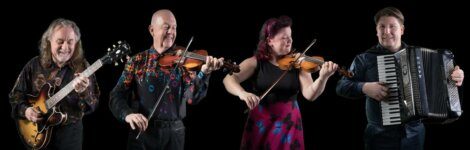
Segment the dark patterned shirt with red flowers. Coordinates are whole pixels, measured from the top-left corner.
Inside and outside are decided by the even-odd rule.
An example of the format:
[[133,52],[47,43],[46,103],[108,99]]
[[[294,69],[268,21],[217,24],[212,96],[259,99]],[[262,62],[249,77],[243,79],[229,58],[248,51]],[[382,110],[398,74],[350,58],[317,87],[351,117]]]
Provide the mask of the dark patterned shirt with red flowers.
[[195,104],[205,97],[208,88],[209,80],[209,76],[200,71],[196,72],[190,72],[180,67],[171,67],[160,65],[157,61],[166,53],[174,50],[169,48],[164,54],[159,54],[155,49],[151,48],[137,54],[128,61],[117,84],[110,94],[110,101],[109,106],[113,114],[123,122],[126,116],[132,113],[140,113],[146,116],[149,115],[163,90],[167,82],[169,82],[168,88],[158,106],[152,119],[165,120],[169,121],[180,120],[184,118],[186,114],[186,103]]

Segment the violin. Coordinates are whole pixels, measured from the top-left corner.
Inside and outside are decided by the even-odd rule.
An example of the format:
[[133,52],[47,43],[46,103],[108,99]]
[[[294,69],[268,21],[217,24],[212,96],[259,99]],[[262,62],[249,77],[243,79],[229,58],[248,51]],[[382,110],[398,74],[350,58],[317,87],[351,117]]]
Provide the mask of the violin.
[[[316,72],[320,70],[320,66],[324,63],[324,58],[320,56],[299,56],[302,57],[297,60],[304,60],[299,63],[295,62],[298,56],[292,54],[288,54],[282,58],[277,61],[278,65],[281,70],[288,70],[291,65],[292,64],[294,68],[301,69],[302,71],[311,72]],[[353,76],[353,73],[343,68],[345,67],[342,67],[337,70],[340,75],[350,78]]]
[[[187,52],[186,51],[185,56],[182,56],[185,49],[185,48],[180,46],[176,46],[174,51],[166,52],[158,61],[159,65],[163,68],[168,68],[174,65],[179,65],[183,67],[187,70],[192,71],[199,70],[201,67],[205,62],[208,55],[208,52],[205,50],[195,50],[192,52]],[[231,74],[240,72],[240,70],[239,66],[229,60],[228,61],[224,61],[223,64],[224,71],[229,71],[230,76]]]

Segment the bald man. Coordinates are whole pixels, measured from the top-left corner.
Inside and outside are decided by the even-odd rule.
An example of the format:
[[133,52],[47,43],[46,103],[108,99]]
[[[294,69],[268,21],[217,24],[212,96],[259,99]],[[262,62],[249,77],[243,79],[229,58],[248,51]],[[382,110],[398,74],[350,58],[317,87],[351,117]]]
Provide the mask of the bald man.
[[[128,61],[118,82],[110,94],[110,102],[109,106],[112,112],[117,119],[130,125],[131,129],[128,140],[128,149],[169,149],[184,150],[185,128],[182,121],[186,114],[186,103],[195,104],[205,97],[208,88],[210,71],[218,70],[223,64],[223,58],[218,59],[208,56],[205,63],[199,71],[188,73],[182,68],[163,68],[158,63],[158,59],[164,54],[175,50],[174,42],[176,37],[177,22],[173,13],[169,10],[164,9],[156,11],[153,15],[148,29],[153,39],[153,43],[150,48],[135,55]],[[147,118],[150,114],[153,108],[164,88],[167,82],[171,82],[152,118]],[[135,138],[140,131],[142,133],[138,139]],[[192,77],[188,74],[196,74]]]

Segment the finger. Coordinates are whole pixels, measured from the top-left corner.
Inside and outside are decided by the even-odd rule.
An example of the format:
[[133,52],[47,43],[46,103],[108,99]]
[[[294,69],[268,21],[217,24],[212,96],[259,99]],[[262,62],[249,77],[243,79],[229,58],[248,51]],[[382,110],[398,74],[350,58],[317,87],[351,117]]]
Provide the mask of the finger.
[[333,66],[334,71],[336,71],[338,68],[338,66],[335,62]]
[[256,105],[256,100],[253,98],[255,97],[249,96],[250,98],[251,109],[254,109]]
[[135,126],[133,121],[130,121],[129,123],[131,127],[132,130],[135,130]]
[[249,100],[247,100],[249,99],[245,100],[245,102],[248,108],[251,110],[251,104]]
[[259,106],[260,100],[256,95],[254,98],[255,99],[255,103],[254,107],[256,107],[258,104]]
[[31,115],[29,120],[33,122],[37,122],[37,121],[36,117],[32,116]]
[[452,80],[456,82],[460,82],[461,80],[461,78],[459,77],[452,77]]
[[141,116],[137,116],[136,118],[138,119],[139,127],[140,130],[143,131],[145,130],[145,122]]
[[36,117],[36,121],[40,121],[43,120],[43,117],[39,116],[41,117]]
[[26,118],[30,121],[34,122],[33,117],[29,115],[26,115]]
[[82,89],[86,83],[87,82],[83,79],[81,77],[79,81],[79,85]]
[[378,95],[377,95],[375,99],[380,101],[384,99],[383,98],[380,94]]
[[221,65],[223,62],[222,62],[218,59],[217,58],[213,61],[215,61],[215,69],[219,69]]
[[216,70],[218,63],[218,62],[217,58],[213,57],[212,58],[212,70]]
[[206,56],[206,61],[205,61],[207,66],[209,67],[210,63],[210,59],[211,61],[210,56]]
[[382,92],[384,91],[380,92],[380,96],[383,98],[389,95],[388,94],[387,92]]
[[140,131],[144,131],[142,130],[143,128],[142,124],[139,120],[138,117],[136,117],[135,116],[134,121],[137,127]]
[[39,117],[32,116],[31,119],[34,123],[35,122],[42,120],[42,119],[43,118]]
[[460,68],[457,64],[454,68],[454,70],[460,70]]
[[40,117],[41,115],[41,114],[33,111],[31,114],[31,116],[36,117]]
[[139,118],[141,121],[143,131],[145,131],[148,125],[148,121],[143,115],[139,115]]
[[220,63],[219,64],[220,66],[219,67],[223,66],[224,62],[224,58],[222,56],[219,60]]
[[381,88],[380,88],[382,92],[384,92],[388,91],[388,88],[385,86],[381,86]]
[[326,63],[323,63],[322,68],[328,68],[328,62],[324,62]]
[[36,108],[32,107],[33,112],[39,114],[42,112],[37,109],[39,108]]
[[331,74],[332,73],[334,69],[332,68],[334,67],[332,62],[330,60],[328,63],[328,72],[330,76]]
[[88,82],[88,78],[83,76],[81,77],[80,78],[82,83],[87,83]]
[[87,88],[89,85],[89,79],[87,77],[84,83],[84,87]]
[[333,62],[329,61],[329,71],[330,73],[333,72],[334,68],[334,66]]
[[215,59],[211,56],[209,56],[209,66],[211,69],[212,70],[214,63],[213,59]]
[[148,121],[146,117],[142,116],[142,118],[144,121],[144,130],[145,132],[146,128],[148,128]]
[[250,96],[248,96],[247,99],[247,104],[250,110],[253,108],[253,103]]
[[215,58],[214,58],[210,61],[212,61],[212,69],[215,70],[216,70],[218,64],[218,60]]

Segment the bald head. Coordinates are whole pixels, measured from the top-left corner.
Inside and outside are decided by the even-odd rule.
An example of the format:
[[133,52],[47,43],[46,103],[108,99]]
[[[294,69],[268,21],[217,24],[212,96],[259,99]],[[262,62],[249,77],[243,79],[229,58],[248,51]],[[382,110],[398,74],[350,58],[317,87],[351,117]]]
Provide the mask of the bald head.
[[176,20],[174,15],[170,10],[166,9],[161,9],[163,10],[159,10],[154,13],[152,17],[151,23],[152,25],[158,23],[162,23],[162,21],[167,20]]
[[176,37],[176,31],[177,25],[175,17],[171,11],[166,9],[162,9],[155,12],[152,17],[151,23],[149,26],[149,31],[151,35],[153,38],[153,47],[160,53],[162,53],[172,46]]

